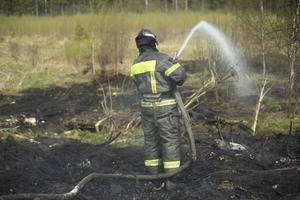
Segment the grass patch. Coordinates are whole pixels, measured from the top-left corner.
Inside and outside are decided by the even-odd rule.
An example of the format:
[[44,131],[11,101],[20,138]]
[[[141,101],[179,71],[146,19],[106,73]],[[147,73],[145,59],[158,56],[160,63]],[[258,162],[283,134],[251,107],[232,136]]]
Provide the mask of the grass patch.
[[[261,115],[260,120],[258,123],[258,128],[257,126],[258,134],[268,135],[277,134],[283,133],[281,134],[287,134],[289,131],[290,122],[289,119],[285,113],[271,113],[265,114],[265,113]],[[293,122],[293,128],[294,132],[300,132],[300,116],[296,116]]]
[[46,132],[40,133],[36,133],[28,131],[24,133],[20,133],[17,129],[18,128],[1,128],[0,131],[0,140],[3,140],[9,137],[12,137],[18,140],[30,140],[39,137],[58,138],[56,139],[63,138],[69,138],[79,140],[82,142],[86,143],[95,144],[99,144],[107,140],[108,134],[103,132],[99,133],[92,132],[79,130],[66,131],[66,132],[59,134],[54,134],[52,133],[50,134]]

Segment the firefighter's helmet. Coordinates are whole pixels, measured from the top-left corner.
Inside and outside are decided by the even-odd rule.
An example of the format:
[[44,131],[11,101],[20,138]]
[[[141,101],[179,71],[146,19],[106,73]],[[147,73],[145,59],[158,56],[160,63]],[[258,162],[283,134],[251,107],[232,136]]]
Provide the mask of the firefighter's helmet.
[[136,44],[138,48],[142,46],[154,46],[158,44],[156,35],[150,30],[146,28],[142,28],[138,33],[135,39],[136,40]]

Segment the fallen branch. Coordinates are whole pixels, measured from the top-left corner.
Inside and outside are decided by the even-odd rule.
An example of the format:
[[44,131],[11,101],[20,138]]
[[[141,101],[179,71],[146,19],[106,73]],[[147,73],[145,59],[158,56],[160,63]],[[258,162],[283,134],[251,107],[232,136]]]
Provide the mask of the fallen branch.
[[222,125],[220,126],[225,126],[227,125],[231,127],[232,128],[233,126],[237,126],[241,129],[245,131],[250,134],[252,133],[252,131],[250,127],[249,127],[245,124],[244,124],[242,120],[238,121],[234,120],[229,121],[224,119],[214,119],[210,120],[208,119],[206,120],[206,119],[204,120],[205,124],[210,125],[218,126]]
[[284,167],[286,168],[281,168],[265,170],[245,170],[241,169],[235,170],[236,169],[224,170],[216,171],[211,173],[206,176],[203,180],[204,181],[212,177],[212,176],[216,176],[222,174],[226,174],[230,173],[234,174],[243,173],[253,173],[262,174],[278,172],[287,171],[295,170],[299,171],[300,170],[295,167]]
[[197,100],[202,96],[208,92],[208,91],[212,89],[216,86],[216,82],[215,77],[213,72],[211,72],[212,76],[211,79],[206,82],[203,87],[198,90],[191,95],[186,101],[184,104],[184,106],[186,109],[191,106],[191,104],[195,102]]
[[100,132],[99,127],[101,125],[110,117],[106,117],[96,122],[95,126],[94,124],[96,132],[99,133]]
[[131,129],[133,129],[140,124],[141,120],[141,116],[137,116],[139,117],[135,117],[131,120],[130,121],[126,126],[125,131],[126,132],[127,132]]
[[214,89],[221,84],[228,83],[229,81],[227,80],[235,76],[233,71],[233,68],[229,68],[225,73],[220,76],[216,78],[216,72],[213,71],[213,69],[210,69],[211,77],[204,85],[203,87],[199,89],[195,92],[188,98],[184,104],[186,109],[188,108],[196,101],[202,96],[206,94],[209,91]]
[[267,173],[272,173],[276,172],[289,171],[293,170],[300,171],[300,169],[299,169],[296,167],[287,167],[283,168],[279,168],[266,170],[244,170],[240,169],[238,170],[239,172],[254,173],[264,174]]

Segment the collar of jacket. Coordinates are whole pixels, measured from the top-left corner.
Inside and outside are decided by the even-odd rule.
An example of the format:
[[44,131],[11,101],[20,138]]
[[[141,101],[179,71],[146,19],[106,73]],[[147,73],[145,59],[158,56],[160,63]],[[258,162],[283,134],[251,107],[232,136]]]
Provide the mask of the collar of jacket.
[[156,52],[159,50],[154,46],[142,46],[138,48],[140,49],[139,50],[140,54],[144,53],[145,52]]

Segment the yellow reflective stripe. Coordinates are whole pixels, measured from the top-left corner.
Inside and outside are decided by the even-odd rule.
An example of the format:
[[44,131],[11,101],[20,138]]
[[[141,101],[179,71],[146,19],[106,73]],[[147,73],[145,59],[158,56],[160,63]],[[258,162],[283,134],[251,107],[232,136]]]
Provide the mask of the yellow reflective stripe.
[[179,63],[177,63],[173,65],[165,71],[165,75],[168,76],[178,68],[181,66]]
[[[172,105],[176,104],[176,100],[174,99],[165,99],[167,100],[163,100],[159,102],[155,102],[155,106],[163,106]],[[141,106],[144,107],[153,107],[153,103],[151,102],[149,102],[141,101]]]
[[146,164],[144,165],[149,167],[154,166],[159,166],[160,159],[153,159],[151,160],[146,160],[143,162]]
[[167,169],[179,168],[180,166],[180,161],[167,161],[162,164],[164,164],[164,168]]
[[150,74],[151,88],[151,90],[153,94],[157,93],[156,80],[155,76],[155,72],[153,71],[151,71]]
[[156,61],[154,60],[149,60],[151,61],[146,61],[137,63],[131,66],[131,76],[148,72],[155,71]]

